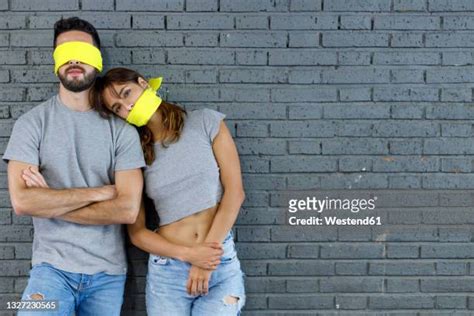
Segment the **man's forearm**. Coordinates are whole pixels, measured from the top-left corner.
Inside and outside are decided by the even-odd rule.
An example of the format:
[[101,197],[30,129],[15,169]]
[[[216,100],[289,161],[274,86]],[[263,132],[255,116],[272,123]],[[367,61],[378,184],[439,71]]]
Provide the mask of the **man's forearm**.
[[117,198],[105,201],[94,203],[68,213],[59,218],[63,220],[80,224],[91,225],[128,224],[133,223],[138,213],[139,203],[135,203],[124,197],[117,197]]
[[16,212],[20,215],[28,215],[38,217],[51,218],[60,216],[77,209],[98,201],[105,199],[106,195],[102,193],[102,188],[84,188],[62,189],[40,188],[28,188],[22,190],[16,197],[11,199]]

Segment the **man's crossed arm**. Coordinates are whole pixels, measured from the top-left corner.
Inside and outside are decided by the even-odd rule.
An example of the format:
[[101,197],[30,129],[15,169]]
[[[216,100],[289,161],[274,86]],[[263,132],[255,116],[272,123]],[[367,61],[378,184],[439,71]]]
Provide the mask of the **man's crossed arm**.
[[139,209],[143,186],[143,177],[140,169],[123,170],[115,172],[115,185],[108,185],[100,187],[90,188],[50,189],[36,166],[18,161],[11,160],[8,164],[8,182],[11,201],[16,214],[48,218],[59,218],[64,220],[81,224],[101,225],[114,224],[129,224],[135,222]]

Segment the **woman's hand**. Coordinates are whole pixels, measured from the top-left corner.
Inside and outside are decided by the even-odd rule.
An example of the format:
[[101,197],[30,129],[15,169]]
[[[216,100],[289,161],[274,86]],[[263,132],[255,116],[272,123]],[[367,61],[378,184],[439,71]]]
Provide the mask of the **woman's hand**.
[[206,295],[208,292],[209,282],[211,275],[212,271],[203,269],[193,265],[190,269],[188,278],[186,286],[187,292],[191,295]]
[[208,270],[215,270],[220,262],[220,258],[223,254],[223,250],[221,244],[217,242],[210,242],[206,243],[202,243],[195,246],[189,248],[185,256],[184,261],[188,262],[197,267]]

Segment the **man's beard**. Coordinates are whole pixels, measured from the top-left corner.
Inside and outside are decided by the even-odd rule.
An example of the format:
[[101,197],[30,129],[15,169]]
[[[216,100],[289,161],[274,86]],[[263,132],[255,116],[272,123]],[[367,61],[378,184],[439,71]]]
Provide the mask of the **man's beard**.
[[[65,73],[64,75],[58,74],[59,79],[60,81],[67,90],[74,92],[80,92],[84,91],[88,89],[93,85],[97,75],[97,71],[95,68],[92,73],[86,74],[84,69],[77,67],[71,66],[73,67],[68,68]],[[85,72],[84,73],[84,79],[79,79],[75,78],[71,80],[67,79],[67,72],[72,68],[76,68],[80,69]]]

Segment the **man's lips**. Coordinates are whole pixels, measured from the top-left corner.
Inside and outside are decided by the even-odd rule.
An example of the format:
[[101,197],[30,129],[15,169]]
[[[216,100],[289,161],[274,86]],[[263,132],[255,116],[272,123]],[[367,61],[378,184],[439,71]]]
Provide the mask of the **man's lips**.
[[78,68],[71,68],[73,69],[69,69],[65,72],[68,74],[75,75],[83,74],[85,72],[82,69]]

